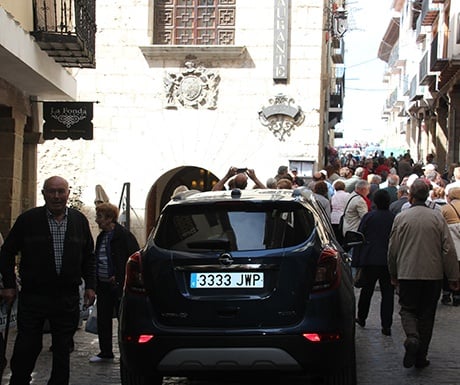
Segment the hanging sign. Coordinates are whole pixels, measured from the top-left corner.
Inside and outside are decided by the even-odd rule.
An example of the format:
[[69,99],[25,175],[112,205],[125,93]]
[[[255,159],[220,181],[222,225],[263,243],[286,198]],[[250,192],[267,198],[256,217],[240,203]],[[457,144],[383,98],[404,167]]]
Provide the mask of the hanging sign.
[[43,102],[43,115],[44,121],[43,132],[43,136],[45,140],[54,139],[80,139],[93,140],[93,126],[92,122],[93,114],[93,102]]
[[289,36],[289,0],[275,0],[274,36],[273,79],[276,80],[288,80],[288,58]]

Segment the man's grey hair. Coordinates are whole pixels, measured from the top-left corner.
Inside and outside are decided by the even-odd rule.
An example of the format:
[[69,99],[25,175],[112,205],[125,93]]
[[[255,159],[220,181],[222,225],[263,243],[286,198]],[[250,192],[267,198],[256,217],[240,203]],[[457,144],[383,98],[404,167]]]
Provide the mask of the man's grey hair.
[[369,183],[365,180],[360,180],[356,183],[355,188],[355,190],[361,190],[369,187]]
[[266,182],[266,186],[267,188],[271,188],[276,189],[277,180],[274,178],[268,178]]
[[382,179],[380,175],[374,174],[373,176],[372,174],[371,183],[377,184],[380,184],[382,180]]
[[409,193],[409,187],[407,185],[403,185],[401,186],[400,186],[398,190],[398,194],[401,196],[407,196]]
[[357,167],[354,174],[357,176],[362,177],[362,176],[364,172],[364,168],[362,167]]
[[454,176],[456,180],[460,180],[460,167],[456,167],[454,170]]
[[390,186],[397,186],[399,183],[399,176],[395,174],[390,174],[387,178],[389,187]]

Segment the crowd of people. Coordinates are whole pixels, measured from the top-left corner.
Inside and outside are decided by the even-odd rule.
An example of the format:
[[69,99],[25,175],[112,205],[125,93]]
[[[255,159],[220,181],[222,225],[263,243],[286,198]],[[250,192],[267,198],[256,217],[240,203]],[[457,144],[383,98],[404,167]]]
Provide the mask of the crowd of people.
[[[429,365],[427,357],[439,297],[444,305],[460,306],[459,268],[460,262],[460,166],[451,167],[448,174],[439,174],[433,155],[427,156],[425,166],[414,164],[409,152],[398,159],[382,155],[358,161],[348,157],[313,174],[310,182],[298,176],[297,169],[280,166],[274,176],[262,184],[253,169],[230,167],[226,175],[213,186],[214,191],[237,188],[246,189],[250,179],[256,188],[290,189],[304,186],[310,190],[330,220],[339,243],[347,231],[358,231],[364,234],[365,243],[352,249],[352,266],[361,270],[361,284],[356,321],[361,327],[365,327],[377,281],[382,295],[380,316],[383,335],[390,336],[393,317],[394,293],[398,291],[402,325],[406,336],[403,366],[423,368]],[[35,363],[42,348],[42,337],[45,321],[49,322],[53,357],[49,385],[64,385],[69,383],[70,353],[73,348],[73,337],[78,325],[80,309],[79,287],[83,282],[85,307],[92,305],[97,297],[99,353],[91,358],[90,363],[113,359],[112,342],[112,318],[117,316],[127,258],[140,247],[134,235],[117,223],[119,208],[107,202],[96,202],[96,221],[101,231],[94,245],[87,218],[80,212],[67,206],[70,191],[68,182],[63,177],[53,176],[45,181],[42,191],[46,205],[28,210],[19,216],[5,239],[0,236],[0,273],[2,278],[1,297],[10,307],[17,297],[17,335],[12,356],[10,385],[25,384],[30,382]],[[187,186],[178,186],[172,197],[188,190]]]
[[[424,368],[430,364],[427,355],[433,329],[437,304],[440,297],[442,304],[460,306],[459,276],[460,256],[460,167],[453,164],[448,173],[441,174],[438,170],[433,154],[429,154],[424,165],[414,163],[409,151],[399,158],[378,156],[358,161],[349,156],[342,159],[334,166],[327,167],[327,179],[334,188],[332,195],[323,194],[329,201],[331,209],[331,222],[339,240],[349,231],[358,231],[364,234],[365,244],[352,250],[352,265],[360,270],[360,291],[357,310],[356,323],[364,328],[377,281],[381,294],[380,316],[383,335],[390,336],[393,316],[394,292],[398,292],[402,326],[406,335],[403,365],[409,367]],[[319,175],[315,174],[311,185],[314,191]],[[343,224],[339,227],[341,216]]]
[[[287,166],[280,166],[276,174],[263,185],[255,176],[254,170],[248,170],[242,179],[252,178],[255,188],[278,188],[288,189],[304,186],[312,190],[316,199],[329,217],[337,240],[341,243],[347,231],[360,231],[364,236],[364,245],[352,248],[352,266],[360,271],[360,290],[357,309],[356,324],[365,327],[373,295],[378,281],[381,295],[380,317],[382,334],[390,337],[393,319],[395,292],[399,295],[400,314],[402,326],[406,335],[403,365],[407,368],[414,367],[421,369],[431,364],[427,357],[439,297],[444,305],[460,306],[459,272],[460,268],[460,166],[452,165],[447,173],[441,174],[437,169],[434,154],[429,154],[424,165],[414,163],[409,151],[397,159],[392,156],[386,157],[381,153],[369,158],[358,160],[349,155],[322,170],[314,173],[308,182],[297,176],[297,169],[289,170]],[[239,175],[236,168],[231,168],[224,179],[236,181]],[[219,184],[216,189],[223,189],[225,185]]]

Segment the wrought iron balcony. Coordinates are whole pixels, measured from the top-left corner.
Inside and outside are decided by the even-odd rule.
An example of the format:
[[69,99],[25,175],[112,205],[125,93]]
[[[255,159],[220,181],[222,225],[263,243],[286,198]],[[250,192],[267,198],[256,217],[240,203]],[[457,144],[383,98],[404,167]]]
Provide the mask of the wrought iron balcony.
[[41,49],[45,51],[58,63],[65,67],[95,68],[95,36],[96,32],[95,15],[95,6],[96,0],[33,0],[34,22],[34,30],[32,33]]

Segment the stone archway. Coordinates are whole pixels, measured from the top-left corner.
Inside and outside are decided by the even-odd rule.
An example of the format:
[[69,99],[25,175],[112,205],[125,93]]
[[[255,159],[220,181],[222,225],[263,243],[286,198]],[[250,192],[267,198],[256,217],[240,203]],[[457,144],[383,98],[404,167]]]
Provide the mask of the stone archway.
[[193,166],[182,166],[170,170],[159,177],[155,183],[151,187],[146,200],[146,208],[145,221],[146,237],[148,237],[156,222],[163,207],[170,199],[172,194],[177,186],[184,185],[191,189],[202,191],[210,191],[218,179],[215,175],[206,169]]

